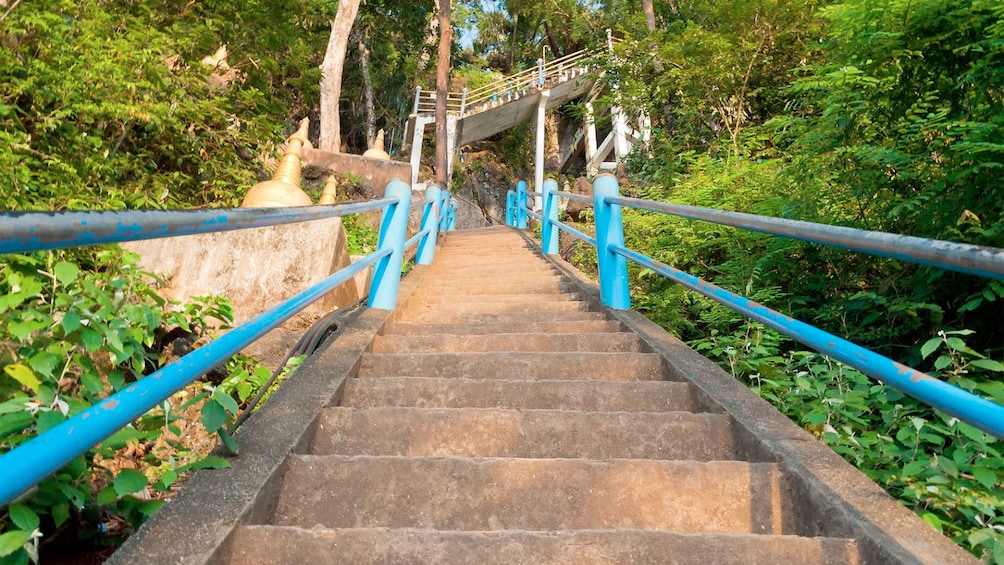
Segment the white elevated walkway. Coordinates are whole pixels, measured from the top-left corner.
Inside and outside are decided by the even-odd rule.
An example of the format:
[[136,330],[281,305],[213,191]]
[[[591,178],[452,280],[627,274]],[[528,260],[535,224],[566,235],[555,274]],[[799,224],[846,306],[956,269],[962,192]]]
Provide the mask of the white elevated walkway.
[[[523,71],[477,89],[447,94],[447,133],[449,154],[453,155],[458,147],[485,139],[536,118],[534,190],[538,190],[543,181],[543,157],[545,112],[568,102],[588,96],[586,120],[580,133],[574,137],[573,145],[585,142],[585,156],[588,170],[612,169],[631,151],[633,143],[648,140],[647,127],[641,133],[629,127],[626,118],[619,107],[612,108],[612,132],[598,144],[592,112],[592,102],[599,94],[596,60],[603,52],[580,51],[548,62],[539,60],[536,68]],[[427,130],[435,130],[435,91],[424,91],[418,86],[406,136],[411,142],[412,185],[417,183],[424,136]],[[452,177],[452,161],[447,176]],[[613,154],[614,162],[605,162]]]

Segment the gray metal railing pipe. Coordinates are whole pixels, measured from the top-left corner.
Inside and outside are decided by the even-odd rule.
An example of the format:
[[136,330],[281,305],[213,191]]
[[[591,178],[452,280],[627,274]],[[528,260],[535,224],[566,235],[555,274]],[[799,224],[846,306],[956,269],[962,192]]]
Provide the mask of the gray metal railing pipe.
[[1000,280],[1004,280],[1004,249],[995,248],[894,234],[802,221],[645,200],[627,197],[613,197],[609,201],[625,206],[776,235],[887,257]]
[[328,206],[268,208],[210,209],[175,211],[137,210],[115,211],[46,212],[0,213],[0,253],[15,253],[122,242],[247,229],[317,220],[382,209],[391,199],[378,199]]

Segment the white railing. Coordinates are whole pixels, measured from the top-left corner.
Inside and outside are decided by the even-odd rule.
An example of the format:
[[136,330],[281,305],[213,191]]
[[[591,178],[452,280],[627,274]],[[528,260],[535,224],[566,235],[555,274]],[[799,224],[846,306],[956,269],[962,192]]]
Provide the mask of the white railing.
[[[447,98],[447,112],[461,116],[474,114],[522,97],[533,90],[560,83],[582,76],[593,69],[593,59],[603,51],[589,51],[583,50],[546,62],[538,58],[536,68],[530,68],[469,91],[465,88],[460,92],[449,92]],[[435,113],[436,91],[425,91],[417,86],[413,110],[414,114]]]

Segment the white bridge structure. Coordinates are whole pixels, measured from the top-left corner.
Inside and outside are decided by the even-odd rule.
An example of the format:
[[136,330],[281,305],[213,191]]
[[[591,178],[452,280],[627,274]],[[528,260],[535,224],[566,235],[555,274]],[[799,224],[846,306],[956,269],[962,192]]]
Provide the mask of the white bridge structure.
[[[602,170],[614,169],[639,144],[648,145],[652,126],[646,116],[641,116],[632,127],[626,114],[618,104],[610,106],[610,130],[603,139],[599,141],[593,104],[602,93],[598,60],[612,52],[612,40],[608,33],[608,51],[580,51],[549,61],[538,59],[536,67],[525,70],[476,89],[447,93],[447,128],[448,152],[451,156],[447,178],[452,178],[452,157],[459,147],[488,138],[530,120],[535,120],[534,182],[533,190],[540,192],[544,176],[544,149],[546,112],[573,101],[585,98],[585,118],[572,138],[564,143],[562,149],[561,170],[566,171],[571,160],[583,144],[587,174],[591,176]],[[411,181],[413,186],[419,182],[419,168],[426,131],[435,131],[436,92],[416,87],[412,112],[409,117],[406,138],[410,140],[412,176]],[[541,206],[539,196],[535,203],[537,208]]]

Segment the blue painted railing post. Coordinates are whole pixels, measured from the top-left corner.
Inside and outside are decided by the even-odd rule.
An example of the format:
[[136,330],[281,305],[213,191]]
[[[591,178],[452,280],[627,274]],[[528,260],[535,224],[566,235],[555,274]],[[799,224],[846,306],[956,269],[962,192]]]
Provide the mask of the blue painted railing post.
[[411,196],[411,190],[408,184],[396,179],[387,184],[385,196],[398,200],[387,205],[383,212],[378,240],[378,250],[390,249],[391,253],[379,261],[374,268],[370,294],[368,304],[370,308],[392,310],[396,308],[402,266]]
[[528,228],[528,217],[526,212],[527,200],[527,185],[525,181],[521,180],[517,183],[516,190],[516,228],[523,230]]
[[556,193],[558,189],[557,181],[551,179],[547,179],[542,184],[542,188],[544,204],[544,219],[542,223],[542,242],[543,252],[547,254],[558,254],[559,250],[559,230],[556,224],[558,221],[558,197]]
[[451,199],[448,206],[447,215],[447,226],[446,231],[454,231],[456,219],[457,203],[455,199]]
[[507,191],[506,202],[506,210],[505,225],[515,227],[516,225],[515,217],[516,195],[515,191],[511,189]]
[[616,309],[630,309],[630,301],[626,258],[612,251],[610,246],[624,246],[624,232],[620,205],[609,203],[606,198],[619,196],[619,188],[617,180],[613,175],[603,174],[596,178],[593,184],[594,206],[601,299],[604,305]]
[[440,196],[442,189],[437,185],[433,184],[428,187],[425,193],[427,202],[424,208],[421,225],[421,231],[429,230],[419,241],[416,257],[416,263],[424,265],[432,264],[438,239],[439,228],[443,211],[440,207]]
[[438,229],[443,232],[447,232],[447,212],[451,196],[449,190],[441,189],[438,204],[439,215],[438,220],[439,222]]

